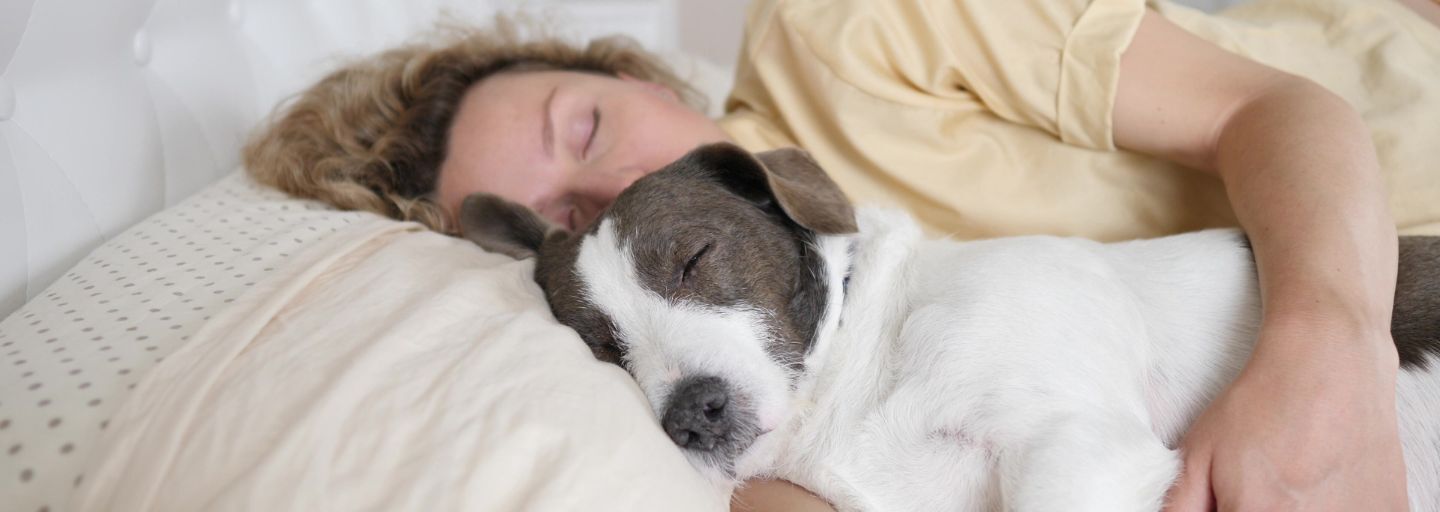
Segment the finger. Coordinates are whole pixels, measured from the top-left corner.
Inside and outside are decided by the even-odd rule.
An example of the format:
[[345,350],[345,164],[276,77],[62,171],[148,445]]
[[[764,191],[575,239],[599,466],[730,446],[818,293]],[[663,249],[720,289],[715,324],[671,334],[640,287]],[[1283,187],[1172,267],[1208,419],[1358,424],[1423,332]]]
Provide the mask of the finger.
[[1195,453],[1185,458],[1184,468],[1179,478],[1167,494],[1167,500],[1164,508],[1164,512],[1208,512],[1214,509],[1214,500],[1210,480],[1210,461],[1207,454]]

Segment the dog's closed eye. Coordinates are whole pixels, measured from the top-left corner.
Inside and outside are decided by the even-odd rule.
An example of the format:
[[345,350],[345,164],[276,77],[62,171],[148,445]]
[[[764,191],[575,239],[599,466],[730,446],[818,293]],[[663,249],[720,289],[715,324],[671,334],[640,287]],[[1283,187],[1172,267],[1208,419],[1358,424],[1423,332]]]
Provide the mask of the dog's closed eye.
[[682,287],[689,281],[691,281],[697,266],[712,247],[714,243],[707,243],[694,253],[685,263],[678,273],[677,280],[677,287]]

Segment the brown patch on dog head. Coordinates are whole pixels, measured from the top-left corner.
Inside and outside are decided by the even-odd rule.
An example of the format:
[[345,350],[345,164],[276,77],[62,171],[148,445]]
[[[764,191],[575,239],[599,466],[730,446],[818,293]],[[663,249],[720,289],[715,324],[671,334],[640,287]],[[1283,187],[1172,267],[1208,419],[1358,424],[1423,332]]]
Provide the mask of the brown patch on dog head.
[[796,223],[809,229],[824,234],[844,234],[855,233],[858,229],[852,204],[839,188],[806,151],[794,147],[773,150],[756,154],[756,159],[764,165],[771,190],[780,206]]
[[573,236],[553,236],[548,238],[539,250],[533,279],[539,284],[554,315],[559,322],[574,329],[598,360],[624,366],[624,347],[618,343],[616,329],[610,317],[591,303],[584,282],[577,276],[575,267],[582,236],[577,234]]
[[[811,208],[801,203],[811,197],[797,188],[813,183],[814,177],[807,169],[793,172],[794,179],[771,181],[763,163],[731,144],[703,146],[666,168],[636,182],[620,196],[603,218],[614,222],[617,238],[627,247],[641,285],[665,299],[719,308],[745,307],[765,311],[776,342],[768,346],[773,358],[797,369],[812,342],[827,298],[824,261],[815,249],[816,233],[843,232],[854,229],[853,210],[823,174],[818,175],[835,190],[825,192],[830,205]],[[773,190],[789,189],[788,199],[782,201]]]
[[615,339],[614,327],[609,318],[589,303],[582,282],[573,274],[580,236],[573,236],[549,222],[529,208],[490,194],[478,193],[467,197],[462,204],[460,219],[463,236],[489,251],[505,254],[518,259],[533,257],[537,259],[533,279],[539,284],[557,321],[574,329],[599,360],[623,365],[623,351]]
[[561,232],[558,228],[528,208],[495,195],[486,193],[477,193],[466,197],[462,204],[459,217],[462,236],[489,251],[508,255],[518,260],[534,256],[548,236]]
[[857,229],[853,207],[838,186],[806,152],[797,148],[783,148],[753,155],[734,144],[726,143],[713,143],[696,149],[675,164],[708,170],[714,178],[737,195],[762,205],[773,202],[792,222],[817,233],[830,235],[855,233]]
[[668,300],[713,307],[743,307],[765,311],[776,342],[766,347],[777,361],[798,369],[811,344],[828,298],[825,263],[815,248],[818,234],[842,234],[856,231],[853,209],[838,188],[808,156],[799,150],[779,150],[756,157],[729,143],[704,146],[628,187],[586,233],[569,234],[540,226],[544,221],[528,210],[496,198],[476,199],[475,217],[461,216],[469,238],[487,246],[522,254],[538,254],[535,276],[558,321],[575,329],[599,359],[624,365],[625,351],[613,320],[591,301],[595,298],[575,269],[580,248],[605,222],[610,222],[620,243],[626,248],[641,286]]
[[589,303],[582,282],[573,274],[580,238],[559,228],[528,208],[491,194],[479,193],[468,196],[462,203],[460,221],[463,236],[485,249],[519,259],[537,257],[533,279],[539,285],[557,321],[574,329],[598,360],[623,365],[623,351],[615,339],[614,327],[609,318]]

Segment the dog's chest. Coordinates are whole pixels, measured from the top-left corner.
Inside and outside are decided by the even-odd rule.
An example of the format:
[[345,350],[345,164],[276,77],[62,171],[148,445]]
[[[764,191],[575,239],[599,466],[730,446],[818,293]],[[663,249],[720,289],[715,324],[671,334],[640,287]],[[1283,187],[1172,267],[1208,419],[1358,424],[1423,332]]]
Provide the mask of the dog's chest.
[[998,506],[998,483],[995,468],[998,445],[980,429],[972,427],[960,405],[941,415],[924,414],[920,411],[934,412],[935,401],[924,399],[928,387],[906,382],[892,394],[866,411],[845,411],[854,418],[817,418],[796,436],[807,448],[788,452],[795,456],[781,465],[788,477],[830,498],[840,510],[995,510]]

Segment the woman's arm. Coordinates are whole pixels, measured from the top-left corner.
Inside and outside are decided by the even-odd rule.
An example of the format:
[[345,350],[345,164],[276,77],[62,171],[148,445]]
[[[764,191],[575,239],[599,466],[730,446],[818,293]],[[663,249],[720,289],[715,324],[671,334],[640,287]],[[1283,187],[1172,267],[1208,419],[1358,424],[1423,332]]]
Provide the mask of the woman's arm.
[[1239,221],[1249,235],[1260,276],[1263,317],[1257,349],[1237,380],[1202,415],[1185,438],[1185,474],[1172,492],[1172,509],[1205,510],[1216,504],[1220,509],[1399,510],[1406,508],[1404,461],[1399,443],[1394,396],[1398,359],[1389,331],[1396,273],[1397,241],[1374,148],[1363,120],[1345,101],[1316,84],[1229,53],[1189,33],[1155,13],[1148,11],[1122,61],[1114,117],[1115,141],[1121,147],[1170,159],[1221,178]]
[[[1250,236],[1260,274],[1264,316],[1257,349],[1241,375],[1194,424],[1185,441],[1185,474],[1172,492],[1172,509],[1205,510],[1218,503],[1220,509],[1374,510],[1406,507],[1405,475],[1395,416],[1394,391],[1398,360],[1389,332],[1396,268],[1396,237],[1369,132],[1356,112],[1341,99],[1316,84],[1229,53],[1186,32],[1155,13],[1147,12],[1122,62],[1114,115],[1116,145],[1219,175],[1240,222]],[[732,500],[732,510],[827,510],[826,503],[791,483],[750,481]]]

